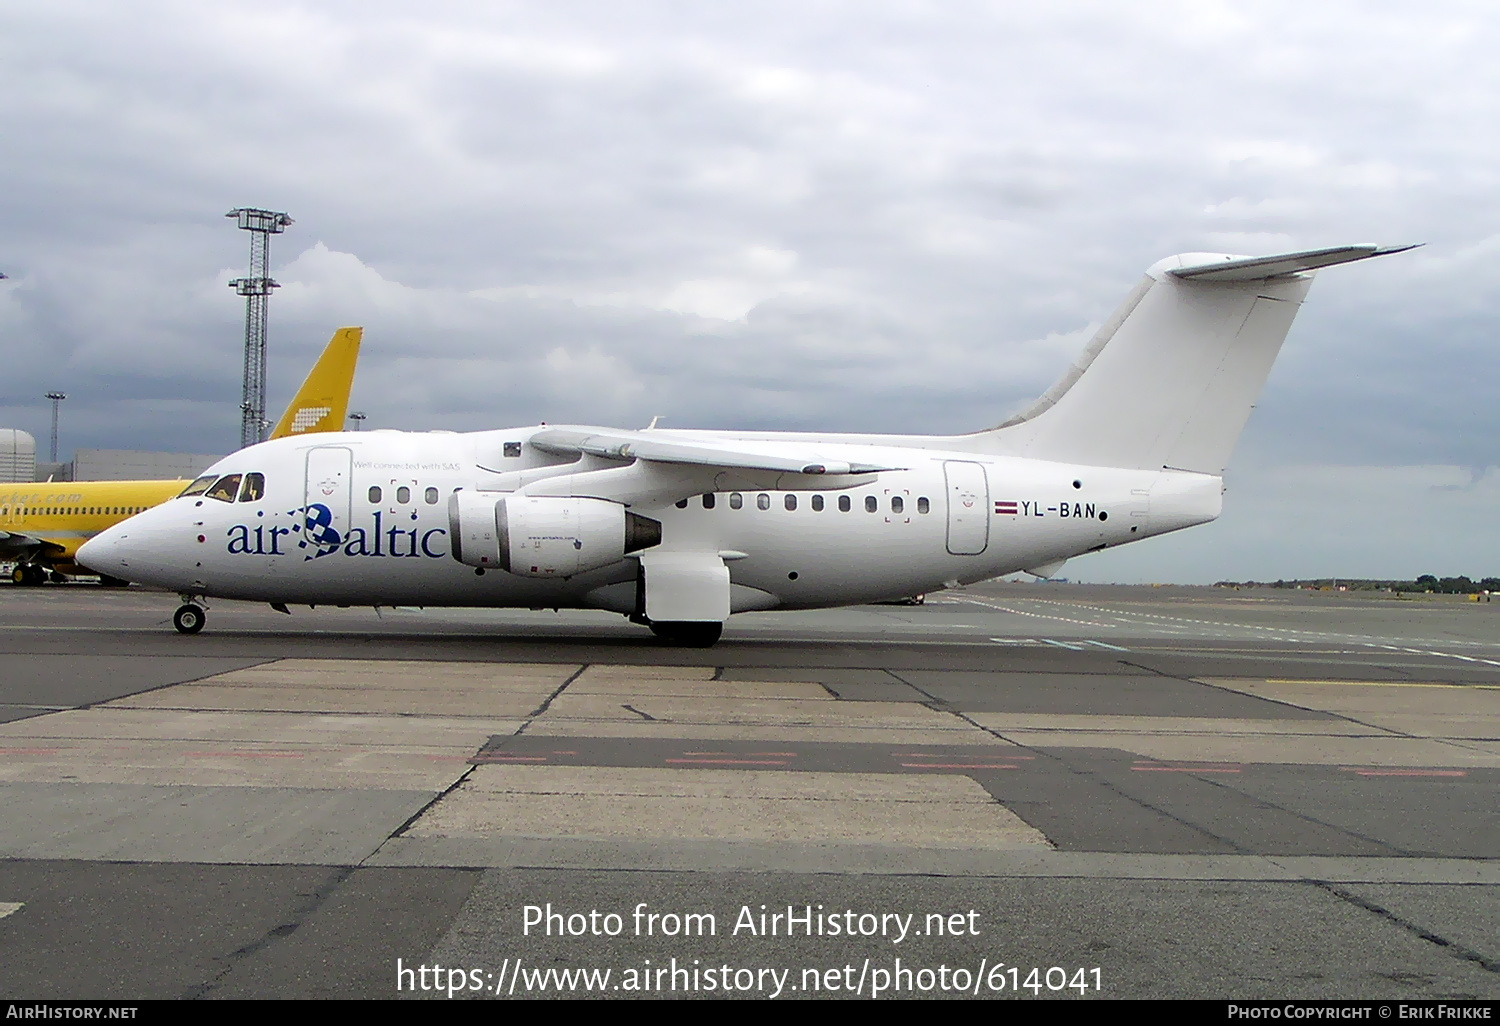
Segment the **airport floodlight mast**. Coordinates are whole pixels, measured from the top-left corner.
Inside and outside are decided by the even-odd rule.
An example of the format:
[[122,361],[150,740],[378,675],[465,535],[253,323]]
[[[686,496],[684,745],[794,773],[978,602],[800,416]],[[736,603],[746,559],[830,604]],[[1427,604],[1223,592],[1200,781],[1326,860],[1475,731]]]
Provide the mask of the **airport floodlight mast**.
[[249,276],[228,282],[246,301],[246,309],[242,403],[242,448],[263,441],[268,423],[265,416],[266,398],[266,332],[269,295],[279,285],[269,277],[269,238],[295,222],[286,213],[254,208],[237,208],[224,215],[238,220],[238,228],[251,232]]
[[368,418],[364,412],[355,411],[348,414],[348,419],[354,421],[354,431],[360,431],[364,420]]
[[67,398],[67,394],[59,391],[45,393],[45,398],[51,400],[52,408],[50,450],[49,462],[56,464],[58,460],[58,430],[60,402]]

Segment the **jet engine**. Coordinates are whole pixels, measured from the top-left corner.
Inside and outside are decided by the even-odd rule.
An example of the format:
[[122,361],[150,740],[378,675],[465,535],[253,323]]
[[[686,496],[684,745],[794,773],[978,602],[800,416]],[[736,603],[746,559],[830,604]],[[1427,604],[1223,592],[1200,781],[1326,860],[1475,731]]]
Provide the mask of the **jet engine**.
[[622,504],[599,499],[507,495],[495,500],[494,494],[460,490],[451,495],[449,505],[451,552],[457,561],[480,568],[498,568],[520,576],[564,578],[617,563],[626,555],[661,543],[661,523],[626,510]]

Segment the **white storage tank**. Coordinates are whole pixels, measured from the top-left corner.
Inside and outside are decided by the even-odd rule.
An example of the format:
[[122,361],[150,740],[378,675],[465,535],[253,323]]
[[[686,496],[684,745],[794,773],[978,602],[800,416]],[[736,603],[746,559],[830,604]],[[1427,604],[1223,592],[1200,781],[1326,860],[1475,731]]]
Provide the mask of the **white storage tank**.
[[34,437],[25,431],[17,429],[0,429],[0,483],[33,482],[36,477],[36,443]]

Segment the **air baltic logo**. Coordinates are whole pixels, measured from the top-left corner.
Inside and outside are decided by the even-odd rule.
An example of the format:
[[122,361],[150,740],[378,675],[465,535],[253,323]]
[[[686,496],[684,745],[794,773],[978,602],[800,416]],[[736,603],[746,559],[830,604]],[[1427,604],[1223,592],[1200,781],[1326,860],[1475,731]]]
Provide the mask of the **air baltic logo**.
[[273,517],[273,522],[254,525],[234,525],[227,530],[227,551],[231,554],[256,555],[292,555],[291,542],[295,540],[295,549],[302,552],[305,562],[342,552],[344,556],[442,558],[448,555],[445,544],[435,539],[448,533],[444,528],[423,528],[414,525],[409,529],[383,525],[381,510],[373,511],[369,526],[352,526],[343,534],[333,525],[334,515],[329,507],[321,503],[313,503],[281,514],[293,520],[290,526],[279,526],[280,515]]

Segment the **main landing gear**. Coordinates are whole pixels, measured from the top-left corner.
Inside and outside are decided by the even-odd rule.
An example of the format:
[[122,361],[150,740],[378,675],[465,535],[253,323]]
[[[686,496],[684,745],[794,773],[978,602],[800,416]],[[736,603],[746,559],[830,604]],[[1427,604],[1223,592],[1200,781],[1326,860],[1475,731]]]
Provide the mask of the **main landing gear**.
[[33,564],[18,564],[12,569],[11,578],[14,584],[24,586],[40,586],[48,579],[48,573],[43,567]]
[[649,626],[654,635],[667,643],[683,647],[711,647],[719,640],[723,627],[722,622],[706,621],[687,621],[685,622],[650,622]]
[[176,610],[173,616],[173,624],[177,631],[184,634],[195,634],[201,631],[206,621],[206,610],[201,606],[191,602],[187,602]]

